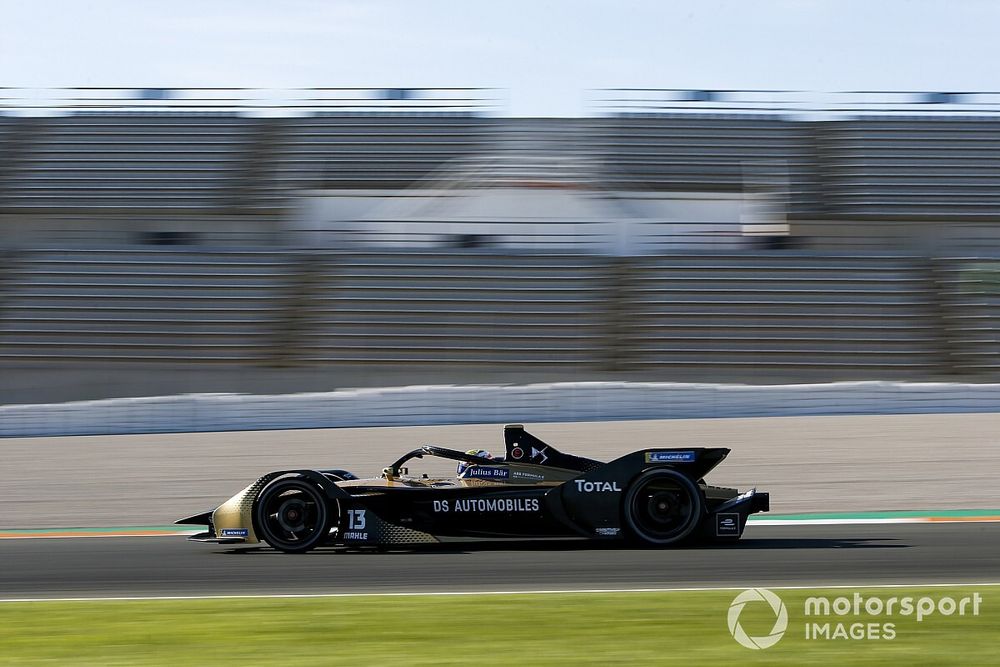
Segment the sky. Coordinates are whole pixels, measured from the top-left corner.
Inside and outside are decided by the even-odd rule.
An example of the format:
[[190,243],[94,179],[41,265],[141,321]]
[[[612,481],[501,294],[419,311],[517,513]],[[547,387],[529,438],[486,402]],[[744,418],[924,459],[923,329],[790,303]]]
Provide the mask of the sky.
[[471,86],[503,89],[502,116],[578,116],[587,112],[588,90],[611,87],[728,89],[1000,91],[1000,2],[993,0],[707,0],[687,2],[624,0],[617,1],[467,0],[0,0],[0,86],[39,88],[70,86],[172,87],[237,86],[269,88],[324,86],[402,87]]

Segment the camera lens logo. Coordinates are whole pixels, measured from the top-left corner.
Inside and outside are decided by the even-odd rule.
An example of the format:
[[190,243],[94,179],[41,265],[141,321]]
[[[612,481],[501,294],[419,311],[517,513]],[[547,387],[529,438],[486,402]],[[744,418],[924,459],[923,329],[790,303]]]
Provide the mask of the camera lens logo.
[[[774,645],[781,639],[787,628],[788,622],[788,615],[786,607],[780,598],[774,593],[766,589],[756,588],[743,591],[734,599],[729,608],[727,621],[730,633],[739,644],[749,649],[755,650],[768,648]],[[751,637],[745,631],[739,621],[743,609],[748,602],[766,602],[771,608],[775,615],[775,621],[770,633],[764,636]]]

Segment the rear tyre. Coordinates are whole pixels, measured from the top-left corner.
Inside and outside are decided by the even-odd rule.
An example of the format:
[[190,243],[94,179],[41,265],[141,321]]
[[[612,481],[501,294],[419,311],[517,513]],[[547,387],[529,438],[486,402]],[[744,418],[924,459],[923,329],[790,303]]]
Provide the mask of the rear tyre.
[[627,490],[623,503],[623,511],[625,522],[633,538],[641,544],[661,547],[675,544],[687,538],[697,527],[702,517],[704,505],[701,492],[691,480],[675,470],[662,468],[646,471],[637,477]]
[[254,524],[259,537],[270,546],[281,551],[291,553],[304,553],[323,543],[329,534],[331,526],[330,509],[324,494],[315,486],[302,478],[290,477],[279,479],[267,485],[258,496],[254,509]]

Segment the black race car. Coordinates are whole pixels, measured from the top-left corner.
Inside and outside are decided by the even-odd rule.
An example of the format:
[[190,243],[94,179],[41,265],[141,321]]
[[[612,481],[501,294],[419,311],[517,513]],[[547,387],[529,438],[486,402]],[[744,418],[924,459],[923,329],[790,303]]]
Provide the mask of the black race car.
[[[742,535],[749,514],[769,510],[769,494],[707,485],[703,479],[731,450],[724,448],[653,448],[633,452],[607,463],[562,453],[525,431],[519,424],[504,427],[506,450],[502,459],[475,452],[462,452],[429,445],[413,450],[385,469],[380,478],[360,479],[345,470],[287,470],[268,473],[214,510],[179,520],[178,524],[208,525],[207,531],[188,538],[197,541],[244,544],[264,542],[277,550],[299,553],[324,545],[389,547],[465,539],[567,537],[625,541],[659,548],[695,540],[735,541]],[[447,477],[409,474],[408,462],[428,456],[457,461],[458,475]]]

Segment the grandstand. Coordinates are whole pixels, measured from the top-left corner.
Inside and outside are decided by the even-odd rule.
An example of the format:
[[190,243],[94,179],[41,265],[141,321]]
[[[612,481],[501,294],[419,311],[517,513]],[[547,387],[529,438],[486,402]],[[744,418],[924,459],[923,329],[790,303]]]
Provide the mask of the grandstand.
[[582,365],[597,368],[605,361],[609,344],[604,327],[607,304],[602,295],[607,290],[606,267],[594,257],[533,254],[515,256],[491,253],[441,253],[399,252],[391,254],[340,254],[318,258],[313,284],[311,311],[306,318],[312,325],[303,335],[302,354],[308,362],[349,362],[495,365]]
[[634,350],[630,364],[658,367],[684,366],[713,367],[849,368],[862,373],[871,368],[882,374],[903,371],[934,374],[941,363],[934,320],[936,315],[921,264],[912,258],[838,255],[803,256],[771,253],[748,257],[699,255],[644,258],[638,262],[632,281],[628,350]]
[[795,211],[815,213],[816,191],[812,125],[776,117],[688,114],[633,114],[608,117],[595,124],[593,138],[595,149],[606,165],[606,180],[615,188],[682,192],[689,191],[718,191],[741,192],[750,180],[770,179],[795,196],[791,204]]
[[67,102],[50,109],[19,109],[14,91],[7,94],[0,114],[0,208],[4,213],[95,210],[237,212],[284,209],[301,190],[358,188],[393,189],[412,186],[457,159],[506,151],[584,155],[600,161],[602,187],[617,190],[739,192],[768,181],[787,196],[787,210],[793,218],[976,218],[996,216],[1000,178],[994,154],[1000,144],[1000,106],[942,104],[942,111],[928,114],[927,104],[853,107],[806,112],[790,104],[721,102],[721,92],[704,91],[667,105],[633,100],[619,91],[615,106],[598,105],[589,119],[510,119],[497,117],[470,92],[443,105],[428,106],[423,98],[404,95],[391,106],[359,105],[356,98],[332,99],[284,108],[285,117],[262,116],[259,101],[238,98],[194,105],[188,100],[117,99],[115,103]]
[[84,367],[59,397],[135,394],[136,379],[116,384],[115,374],[184,368],[187,376],[169,390],[204,390],[209,373],[230,379],[211,385],[215,390],[272,390],[276,370],[306,389],[408,382],[546,379],[706,379],[752,381],[779,379],[995,377],[1000,346],[996,259],[1000,245],[1000,108],[993,93],[883,99],[871,93],[829,97],[822,105],[760,91],[611,91],[595,103],[590,118],[521,119],[498,117],[489,90],[314,90],[285,102],[224,89],[222,93],[96,89],[63,95],[58,104],[23,105],[12,90],[0,97],[0,363],[8,384],[0,402],[46,399],[62,369]]
[[996,159],[1000,148],[1000,118],[873,118],[824,123],[817,134],[818,164],[822,174],[824,211],[838,216],[869,218],[927,218],[943,221],[959,218],[981,217],[996,218],[1000,209],[1000,162]]
[[19,150],[13,152],[4,205],[12,209],[196,209],[231,209],[236,203],[237,176],[249,150],[251,139],[250,127],[238,118],[225,116],[151,115],[100,115],[83,114],[66,117],[22,119],[10,128],[18,138]]
[[273,357],[282,314],[287,298],[293,259],[276,252],[132,250],[78,250],[21,252],[10,259],[7,269],[8,282],[0,333],[0,356],[8,360],[71,359],[224,361],[245,362]]
[[487,127],[481,118],[466,114],[434,115],[391,114],[373,115],[337,114],[274,121],[270,128],[277,187],[284,192],[300,189],[355,188],[397,188],[409,186],[451,161],[482,152],[487,139]]

